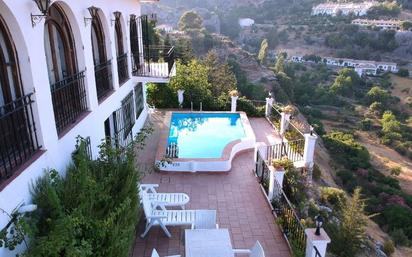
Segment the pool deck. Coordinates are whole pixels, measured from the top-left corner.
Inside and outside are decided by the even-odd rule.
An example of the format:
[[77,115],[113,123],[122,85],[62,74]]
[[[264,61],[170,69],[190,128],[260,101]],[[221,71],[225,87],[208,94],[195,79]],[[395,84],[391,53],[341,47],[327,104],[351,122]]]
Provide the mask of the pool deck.
[[[268,204],[253,173],[253,151],[244,152],[236,156],[233,161],[232,170],[227,173],[179,173],[155,172],[149,168],[154,162],[159,139],[160,130],[165,126],[163,119],[164,112],[158,111],[150,117],[155,131],[147,140],[147,144],[137,157],[140,162],[139,167],[146,168],[142,183],[156,183],[160,185],[159,192],[183,192],[188,194],[191,199],[185,209],[216,209],[219,227],[229,229],[234,248],[251,248],[258,239],[261,243],[267,257],[287,257],[291,256],[286,242],[272,214]],[[170,227],[172,238],[167,238],[160,228],[153,228],[143,240],[139,236],[144,229],[145,222],[142,218],[137,231],[136,240],[131,255],[133,257],[151,256],[152,249],[156,248],[161,256],[179,254],[184,257],[184,227]],[[250,122],[258,141],[270,144],[278,142],[280,138],[267,121],[262,118],[249,118]]]

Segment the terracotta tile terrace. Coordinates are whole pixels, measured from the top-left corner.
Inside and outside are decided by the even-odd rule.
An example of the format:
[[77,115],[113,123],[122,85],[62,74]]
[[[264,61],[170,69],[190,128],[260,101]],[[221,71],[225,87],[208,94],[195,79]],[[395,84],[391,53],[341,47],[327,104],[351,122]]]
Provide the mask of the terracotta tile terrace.
[[[190,202],[186,205],[186,209],[216,209],[219,228],[229,228],[232,243],[234,248],[251,248],[258,239],[261,243],[267,257],[284,257],[291,256],[289,249],[280,229],[276,223],[268,204],[253,173],[254,165],[254,150],[240,153],[232,162],[232,170],[227,173],[180,173],[152,172],[144,176],[142,183],[155,183],[160,185],[158,192],[184,192],[190,196]],[[185,227],[169,227],[172,237],[168,238],[159,227],[153,227],[144,239],[140,238],[140,234],[144,231],[145,221],[142,217],[137,233],[132,256],[136,257],[151,256],[152,249],[156,248],[161,256],[179,254],[184,257],[184,233]],[[162,125],[162,111],[152,114],[151,121],[155,129],[154,133],[147,139],[147,145],[138,158],[147,168],[154,160],[158,139],[157,131]],[[258,142],[273,143],[280,140],[276,133],[264,118],[251,118],[250,122],[255,132]]]

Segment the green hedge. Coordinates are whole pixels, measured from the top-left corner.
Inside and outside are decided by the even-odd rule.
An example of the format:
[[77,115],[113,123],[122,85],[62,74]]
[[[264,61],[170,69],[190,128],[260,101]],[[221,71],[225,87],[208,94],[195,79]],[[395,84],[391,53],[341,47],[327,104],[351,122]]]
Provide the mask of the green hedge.
[[34,257],[55,257],[59,256],[72,257],[127,257],[134,242],[135,228],[139,221],[139,202],[137,189],[139,176],[134,163],[133,149],[128,149],[126,153],[113,149],[109,143],[103,143],[100,147],[99,157],[96,161],[89,160],[85,152],[85,147],[81,144],[80,149],[74,157],[74,164],[69,165],[64,178],[55,171],[48,172],[32,186],[33,202],[38,205],[38,209],[33,214],[30,224],[33,229],[29,247],[26,255]]

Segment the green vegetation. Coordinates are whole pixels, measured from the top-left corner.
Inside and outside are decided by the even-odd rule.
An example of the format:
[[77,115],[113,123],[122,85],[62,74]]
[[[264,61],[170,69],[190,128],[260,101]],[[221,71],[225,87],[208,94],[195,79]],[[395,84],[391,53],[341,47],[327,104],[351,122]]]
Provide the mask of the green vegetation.
[[398,72],[398,75],[402,77],[408,77],[409,75],[409,71],[408,69],[400,68]]
[[403,155],[405,155],[412,159],[412,136],[411,134],[412,130],[408,127],[400,122],[394,114],[390,111],[385,111],[382,116],[381,122],[382,128],[379,134],[380,134],[381,142],[384,144],[391,146],[398,152]]
[[330,89],[334,94],[336,94],[344,96],[352,96],[354,91],[356,91],[354,89],[359,87],[361,83],[361,80],[357,73],[352,69],[350,68],[344,68],[338,72],[338,75],[335,80]]
[[400,12],[401,9],[400,9],[399,5],[395,2],[384,2],[372,7],[368,12],[368,17],[371,18],[379,18],[382,16],[396,17]]
[[268,41],[267,39],[263,39],[261,43],[261,44],[258,56],[258,60],[260,64],[265,64],[267,56],[268,48]]
[[361,189],[355,189],[352,197],[345,200],[344,205],[340,212],[337,215],[339,222],[328,222],[325,228],[331,239],[330,249],[332,253],[339,255],[337,256],[347,257],[356,256],[356,254],[360,252],[361,248],[366,238],[366,233],[365,233],[367,222],[367,217],[364,212],[365,207],[365,203],[361,196]]
[[203,20],[202,19],[196,12],[192,11],[186,11],[180,18],[180,19],[178,23],[179,29],[182,31],[199,30],[203,28],[202,24]]
[[28,256],[38,257],[53,256],[73,256],[80,257],[85,256],[124,257],[128,256],[134,239],[136,226],[139,220],[139,202],[137,189],[139,180],[139,175],[134,162],[134,144],[142,144],[147,134],[147,130],[143,130],[134,143],[127,150],[113,149],[109,141],[101,144],[98,160],[90,160],[86,153],[86,146],[82,143],[74,155],[74,164],[69,165],[64,178],[55,171],[51,171],[36,181],[32,188],[33,203],[38,205],[38,210],[33,213],[30,222],[32,228],[30,244],[27,252]]

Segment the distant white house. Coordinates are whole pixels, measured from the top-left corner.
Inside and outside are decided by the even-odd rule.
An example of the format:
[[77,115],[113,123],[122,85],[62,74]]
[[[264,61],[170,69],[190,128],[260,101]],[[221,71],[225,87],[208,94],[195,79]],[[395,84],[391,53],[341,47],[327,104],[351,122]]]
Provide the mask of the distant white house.
[[312,15],[326,15],[335,16],[339,14],[343,15],[347,15],[352,14],[358,16],[362,16],[366,15],[369,9],[373,6],[377,4],[377,2],[365,2],[361,3],[323,3],[313,7],[312,10]]
[[156,29],[160,30],[161,31],[165,31],[163,32],[169,33],[173,31],[174,29],[173,25],[167,24],[161,24],[157,26],[156,25]]
[[356,19],[351,22],[351,23],[355,25],[364,26],[370,26],[377,27],[382,29],[391,30],[400,30],[401,28],[401,21],[397,20],[376,20],[360,19]]
[[313,58],[306,56],[295,56],[290,57],[292,62],[301,63],[323,63],[330,66],[347,67],[354,68],[356,72],[360,75],[375,75],[381,72],[391,72],[395,73],[399,71],[396,63],[390,62],[382,62],[363,60],[359,60],[344,58],[324,57],[316,56],[317,61]]
[[249,18],[242,18],[238,20],[238,22],[241,28],[244,28],[252,26],[255,22],[253,19]]

